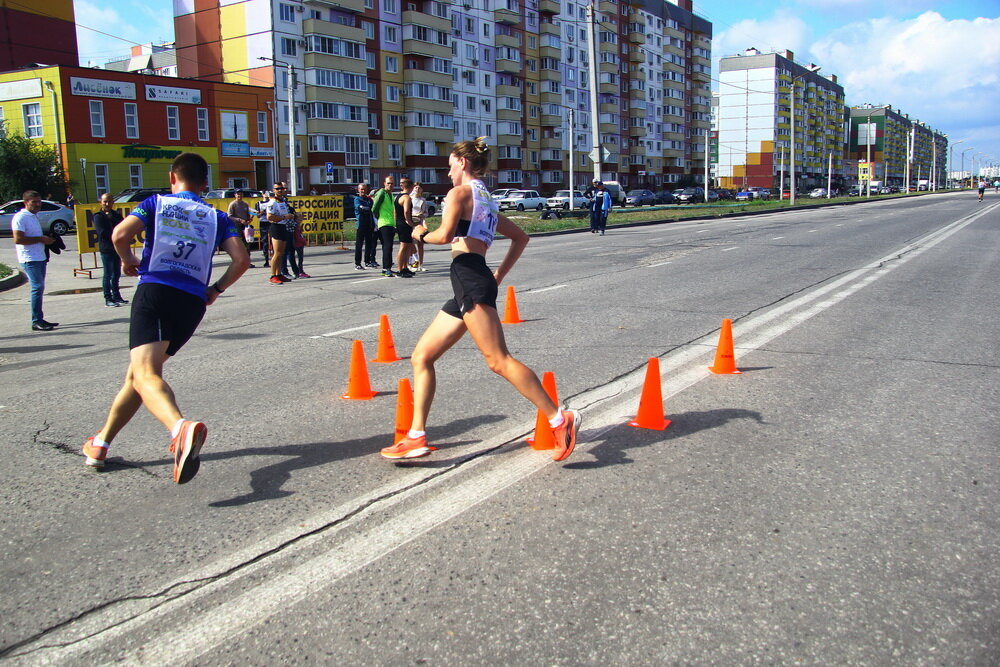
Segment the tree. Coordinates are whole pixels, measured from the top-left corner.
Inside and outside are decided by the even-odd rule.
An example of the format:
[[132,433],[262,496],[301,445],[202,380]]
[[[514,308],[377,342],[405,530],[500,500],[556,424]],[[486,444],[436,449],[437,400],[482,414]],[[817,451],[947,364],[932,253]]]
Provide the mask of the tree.
[[67,183],[60,167],[60,163],[54,148],[16,133],[12,133],[0,137],[0,202],[20,199],[25,190],[37,190],[44,198],[48,193],[60,199],[66,191]]

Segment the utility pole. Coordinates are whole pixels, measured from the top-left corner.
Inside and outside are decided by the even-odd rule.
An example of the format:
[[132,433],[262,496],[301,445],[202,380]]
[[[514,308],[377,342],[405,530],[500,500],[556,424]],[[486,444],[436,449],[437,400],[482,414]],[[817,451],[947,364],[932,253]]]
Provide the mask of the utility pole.
[[871,123],[872,111],[870,111],[867,118],[866,129],[867,159],[868,178],[866,186],[866,198],[870,198],[871,194],[871,181],[874,174],[874,170],[871,161],[871,144],[872,138]]
[[782,147],[780,148],[779,157],[780,168],[779,173],[779,202],[783,200],[784,188],[784,148]]
[[603,157],[601,148],[599,124],[598,89],[598,67],[596,41],[596,12],[593,0],[587,7],[587,27],[588,49],[590,64],[588,71],[590,90],[591,122],[592,150],[591,156],[593,163],[593,180],[601,180],[602,166]]
[[290,168],[289,187],[291,196],[297,196],[297,185],[296,152],[295,139],[296,135],[294,105],[294,96],[296,84],[294,69],[292,63],[286,63],[288,75],[287,89],[289,124],[289,154]]
[[795,114],[796,78],[793,78],[791,82],[790,130],[790,136],[791,140],[790,151],[790,205],[794,207],[796,198],[795,159]]
[[704,170],[705,174],[703,191],[704,189],[704,200],[707,205],[709,202],[709,196],[708,192],[710,171],[709,166],[710,153],[709,149],[710,133],[711,120],[710,125],[706,130],[705,137],[705,161]]
[[826,198],[830,199],[832,195],[831,191],[832,185],[832,162],[833,154],[831,151],[828,155],[828,170],[827,189]]
[[574,110],[571,106],[568,111],[569,139],[569,170],[570,210],[574,210],[575,195],[574,170],[574,161],[575,157],[574,153],[575,143]]

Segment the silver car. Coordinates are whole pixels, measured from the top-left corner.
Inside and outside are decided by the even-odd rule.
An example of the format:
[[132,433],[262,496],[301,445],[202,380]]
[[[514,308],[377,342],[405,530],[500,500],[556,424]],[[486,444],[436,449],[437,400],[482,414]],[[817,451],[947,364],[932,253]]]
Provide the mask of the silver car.
[[[43,233],[52,232],[61,236],[65,234],[75,227],[74,214],[73,209],[52,201],[43,200],[40,211],[37,215]],[[24,202],[20,200],[7,202],[0,207],[0,235],[12,236],[12,222],[14,215],[24,207]]]

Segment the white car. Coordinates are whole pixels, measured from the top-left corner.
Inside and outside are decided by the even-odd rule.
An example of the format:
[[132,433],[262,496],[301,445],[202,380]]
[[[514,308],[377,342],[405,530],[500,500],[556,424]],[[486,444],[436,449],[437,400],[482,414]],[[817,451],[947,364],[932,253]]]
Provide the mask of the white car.
[[810,198],[825,198],[827,195],[827,190],[824,188],[816,188],[810,192],[809,195]]
[[537,191],[531,190],[514,190],[498,200],[500,210],[511,209],[522,211],[529,209],[540,211],[546,207],[547,200],[539,195]]
[[[62,236],[75,227],[74,213],[73,209],[52,201],[43,200],[40,211],[37,215],[43,233],[53,232]],[[12,235],[12,221],[15,213],[24,208],[24,203],[20,200],[7,202],[0,207],[0,235]]]
[[[549,197],[546,204],[548,209],[553,209],[570,210],[570,190],[559,190],[551,197]],[[586,209],[589,207],[591,200],[585,196],[582,192],[573,192],[573,209]]]

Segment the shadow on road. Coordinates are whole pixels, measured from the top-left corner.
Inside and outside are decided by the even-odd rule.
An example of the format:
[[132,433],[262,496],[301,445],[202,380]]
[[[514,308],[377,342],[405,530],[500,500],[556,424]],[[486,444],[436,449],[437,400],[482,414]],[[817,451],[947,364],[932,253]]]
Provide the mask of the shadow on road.
[[[736,419],[752,419],[759,424],[766,423],[759,412],[744,409],[729,408],[703,411],[694,411],[677,414],[668,414],[667,418],[673,421],[665,431],[659,431],[635,428],[628,428],[627,437],[623,437],[618,429],[612,429],[602,443],[590,448],[589,452],[596,459],[592,461],[578,461],[566,464],[563,468],[582,470],[632,463],[634,461],[626,454],[630,450],[653,445],[671,440],[682,438],[704,430],[718,427]],[[614,432],[615,438],[609,437]]]

